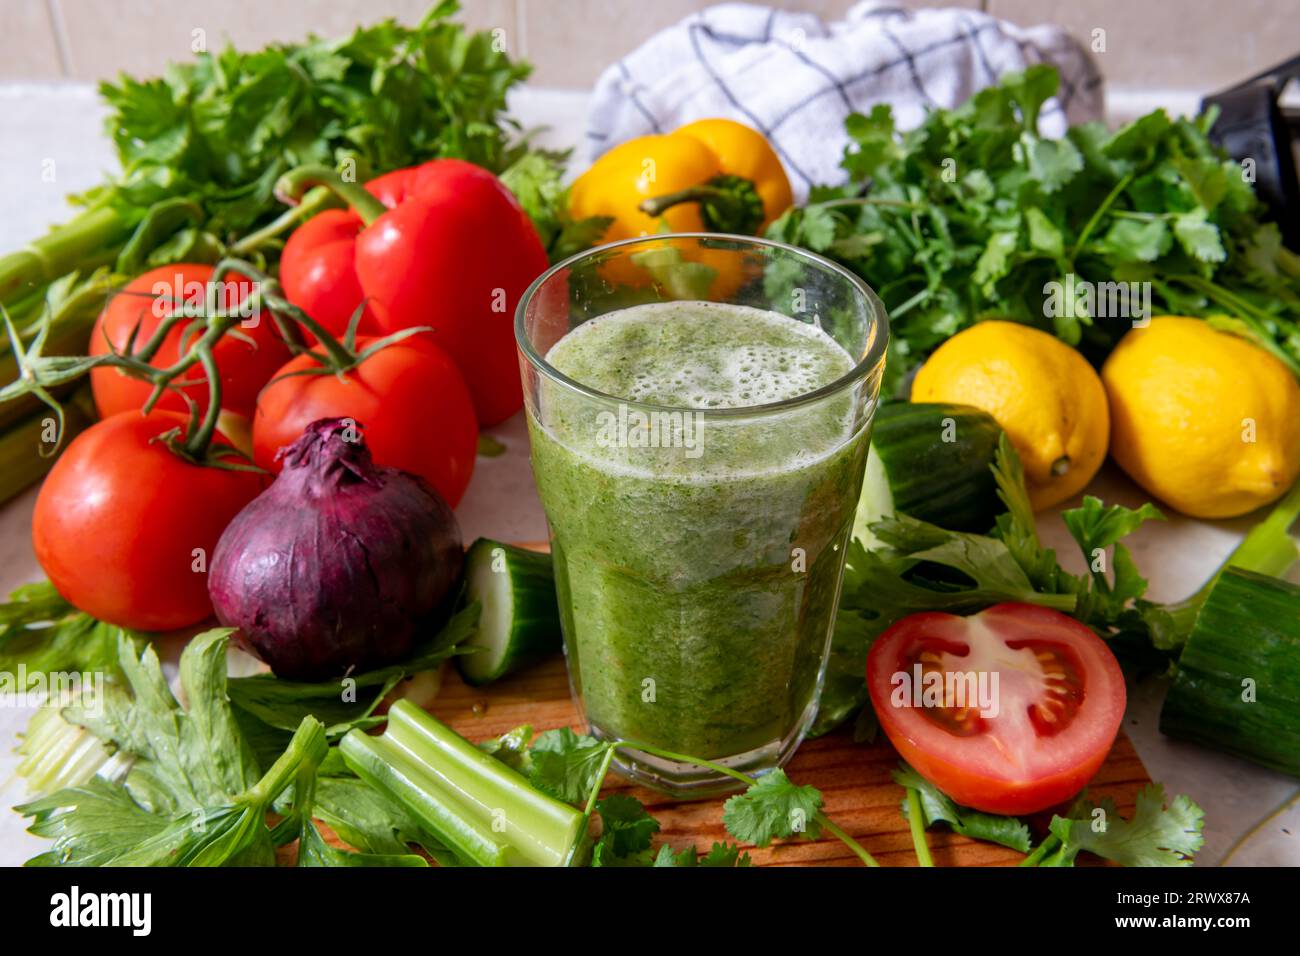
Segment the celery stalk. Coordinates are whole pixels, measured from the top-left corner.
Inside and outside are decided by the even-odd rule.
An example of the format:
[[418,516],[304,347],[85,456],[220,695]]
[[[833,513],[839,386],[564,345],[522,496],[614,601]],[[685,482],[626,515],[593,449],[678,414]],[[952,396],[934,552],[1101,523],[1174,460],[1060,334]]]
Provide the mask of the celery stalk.
[[0,257],[0,300],[7,304],[30,288],[48,282],[75,270],[84,269],[88,260],[102,261],[106,252],[115,256],[131,234],[132,226],[109,206],[88,210],[18,250]]
[[136,759],[124,751],[112,751],[93,733],[64,719],[59,706],[52,704],[39,708],[33,715],[14,752],[21,758],[14,772],[15,777],[25,780],[29,796],[43,796],[67,787],[81,786],[97,775],[114,782],[123,779]]
[[379,738],[354,730],[344,737],[339,747],[347,765],[368,783],[398,800],[463,859],[481,866],[564,866],[572,863],[585,834],[586,818],[581,812],[535,789],[523,776],[465,740],[442,723],[407,701],[399,701],[389,710],[387,731]]
[[[57,456],[49,453],[52,447],[44,442],[50,427],[48,420],[55,419],[54,412],[46,406],[38,405],[38,409],[26,419],[0,431],[0,505],[9,500],[43,477],[52,468]],[[93,401],[88,387],[83,387],[64,402],[64,432],[61,447],[66,448],[68,443],[95,420]]]

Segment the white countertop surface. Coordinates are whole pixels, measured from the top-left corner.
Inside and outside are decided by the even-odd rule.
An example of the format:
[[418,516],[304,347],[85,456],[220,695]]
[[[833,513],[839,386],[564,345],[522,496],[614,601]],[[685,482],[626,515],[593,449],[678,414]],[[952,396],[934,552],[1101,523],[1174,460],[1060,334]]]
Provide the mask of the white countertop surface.
[[[1165,739],[1156,729],[1164,687],[1156,680],[1131,689],[1125,728],[1153,778],[1165,784],[1168,793],[1187,793],[1206,810],[1206,845],[1197,860],[1202,864],[1220,864],[1230,852],[1232,864],[1300,865],[1300,782],[1238,760]],[[70,215],[63,196],[93,186],[114,163],[111,147],[101,131],[103,114],[91,87],[76,85],[0,85],[0,250],[9,252]],[[547,531],[527,461],[527,437],[521,414],[490,432],[508,449],[496,459],[479,458],[473,479],[457,513],[466,542],[483,535],[503,540],[542,540]],[[1150,523],[1135,536],[1133,549],[1138,565],[1152,582],[1150,598],[1173,601],[1194,591],[1226,556],[1249,523],[1244,521],[1205,523],[1172,515],[1166,523]],[[0,710],[0,865],[18,865],[47,845],[24,831],[21,818],[6,808],[22,800],[22,782],[10,780],[16,762],[9,749],[26,724],[28,711],[13,708]],[[512,99],[512,112],[526,127],[549,126],[538,142],[559,148],[581,142],[587,95],[576,92],[523,90]],[[35,488],[0,508],[0,593],[42,576],[31,549],[29,529]],[[1088,491],[1107,500],[1137,507],[1146,497],[1109,465]],[[1072,570],[1083,570],[1074,545],[1055,513],[1039,516],[1044,542],[1075,561]]]

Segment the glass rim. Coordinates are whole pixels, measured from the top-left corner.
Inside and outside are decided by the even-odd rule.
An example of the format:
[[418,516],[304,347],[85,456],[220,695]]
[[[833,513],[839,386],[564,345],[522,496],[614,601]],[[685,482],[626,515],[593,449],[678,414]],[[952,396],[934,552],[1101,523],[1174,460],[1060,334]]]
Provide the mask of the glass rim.
[[[713,232],[675,232],[633,237],[605,244],[579,252],[551,266],[530,283],[520,299],[515,312],[514,330],[517,347],[531,365],[552,380],[586,397],[659,412],[700,413],[710,417],[742,417],[782,411],[821,400],[841,392],[884,365],[890,332],[888,316],[883,303],[873,289],[858,276],[836,262],[806,249],[768,238]],[[811,391],[783,400],[755,405],[720,408],[698,408],[647,403],[606,393],[580,382],[555,368],[533,347],[525,327],[528,306],[540,288],[556,274],[587,258],[625,246],[675,239],[724,240],[765,247],[794,255],[840,276],[866,301],[873,317],[873,335],[865,354],[848,372],[829,383]]]

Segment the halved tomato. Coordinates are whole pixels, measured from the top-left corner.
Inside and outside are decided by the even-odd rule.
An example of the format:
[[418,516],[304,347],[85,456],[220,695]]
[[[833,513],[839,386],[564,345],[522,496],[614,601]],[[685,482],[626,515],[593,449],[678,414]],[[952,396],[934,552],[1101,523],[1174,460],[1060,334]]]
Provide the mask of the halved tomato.
[[1127,700],[1122,672],[1110,648],[1087,627],[1058,611],[1026,604],[1003,603],[966,617],[936,612],[917,613],[895,623],[874,642],[867,659],[867,682],[875,712],[890,741],[909,764],[959,804],[995,814],[1026,814],[1051,808],[1078,793],[1101,766],[1117,735]]

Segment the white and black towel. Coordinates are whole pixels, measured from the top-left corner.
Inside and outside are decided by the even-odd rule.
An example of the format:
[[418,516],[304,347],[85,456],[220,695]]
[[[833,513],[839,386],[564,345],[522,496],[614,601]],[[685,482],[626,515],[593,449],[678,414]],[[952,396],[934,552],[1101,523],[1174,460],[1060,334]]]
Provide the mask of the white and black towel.
[[813,14],[786,12],[752,4],[730,3],[707,8],[660,32],[603,73],[595,89],[587,125],[591,159],[630,137],[668,131],[695,119],[725,115],[758,129],[770,139],[782,158],[798,198],[803,199],[811,183],[841,183],[846,177],[839,164],[847,140],[842,121],[851,111],[865,112],[879,102],[889,102],[900,130],[919,126],[927,109],[954,107],[1007,72],[1045,61],[1056,65],[1061,75],[1060,95],[1044,107],[1039,124],[1044,136],[1061,136],[1068,125],[1103,116],[1102,79],[1089,53],[1061,27],[1047,25],[1023,28],[977,11],[954,8],[911,10],[877,2],[855,4],[843,22],[826,23]]

